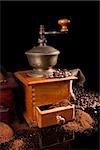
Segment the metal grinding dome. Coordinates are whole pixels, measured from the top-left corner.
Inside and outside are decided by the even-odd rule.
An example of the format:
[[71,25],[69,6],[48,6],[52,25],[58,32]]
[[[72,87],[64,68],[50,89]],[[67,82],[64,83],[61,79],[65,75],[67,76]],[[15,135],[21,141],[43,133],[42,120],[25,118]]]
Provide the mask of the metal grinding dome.
[[58,50],[51,46],[46,46],[48,45],[44,46],[40,46],[34,47],[30,50],[24,53],[26,54],[30,54],[31,55],[33,54],[36,55],[34,54],[39,55],[46,55],[55,54],[59,54],[60,52]]

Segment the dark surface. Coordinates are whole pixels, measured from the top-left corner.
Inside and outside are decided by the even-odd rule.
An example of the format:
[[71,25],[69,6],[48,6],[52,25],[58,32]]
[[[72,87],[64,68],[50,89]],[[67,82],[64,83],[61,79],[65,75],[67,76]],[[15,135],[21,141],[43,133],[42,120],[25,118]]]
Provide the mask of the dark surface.
[[99,1],[85,1],[81,2],[77,1],[73,2],[62,1],[52,2],[35,2],[30,1],[14,2],[10,1],[6,2],[1,2],[1,25],[2,29],[1,36],[1,65],[8,71],[14,72],[21,70],[26,70],[30,69],[27,59],[25,55],[25,52],[30,49],[34,46],[38,45],[37,41],[38,37],[39,25],[44,23],[46,31],[54,29],[59,30],[60,26],[57,23],[58,19],[66,17],[71,20],[71,24],[69,26],[69,31],[67,35],[47,36],[48,44],[56,48],[61,52],[59,56],[58,63],[56,67],[69,69],[74,68],[80,68],[86,77],[86,86],[94,90],[98,91],[99,81],[99,47],[98,43],[99,39]]
[[[14,139],[7,143],[1,144],[0,146],[1,150],[12,150],[8,148],[13,144],[14,140],[18,140],[19,139],[24,141],[26,145],[22,148],[19,149],[22,150],[90,150],[88,149],[95,150],[99,150],[99,143],[98,136],[98,132],[94,132],[94,133],[90,135],[83,134],[77,134],[73,133],[68,134],[67,132],[61,131],[61,129],[60,128],[56,127],[48,127],[50,128],[42,129],[37,129],[33,128],[26,130],[20,130],[16,132],[16,137],[15,135]],[[58,128],[58,132],[57,129]]]

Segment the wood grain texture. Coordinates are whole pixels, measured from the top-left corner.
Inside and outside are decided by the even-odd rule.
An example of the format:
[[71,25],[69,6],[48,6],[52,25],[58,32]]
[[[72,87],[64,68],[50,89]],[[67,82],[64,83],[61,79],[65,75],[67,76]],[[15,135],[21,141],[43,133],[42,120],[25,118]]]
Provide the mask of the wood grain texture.
[[[60,115],[63,115],[67,114],[67,118],[68,120],[68,116],[72,118],[71,116],[72,116],[73,110],[71,109],[72,111],[66,110],[58,110],[56,114],[56,112],[53,112],[41,115],[41,113],[37,112],[36,106],[37,107],[42,106],[44,105],[53,104],[60,101],[64,99],[66,99],[71,100],[69,99],[73,96],[72,95],[70,87],[70,81],[71,81],[77,78],[75,76],[71,76],[67,78],[55,78],[51,79],[43,78],[28,77],[27,74],[28,72],[29,74],[29,70],[27,71],[20,71],[15,73],[16,78],[22,83],[24,89],[25,95],[25,109],[24,116],[29,125],[29,126],[35,122],[36,125],[37,123],[39,127],[49,126],[50,125],[55,124],[57,123],[54,116],[58,114],[58,111]],[[51,116],[51,120],[50,118]],[[62,113],[63,111],[63,114]]]
[[74,76],[70,76],[65,78],[51,78],[37,77],[39,78],[35,77],[28,77],[27,74],[28,72],[29,74],[30,70],[26,71],[19,71],[14,73],[17,78],[24,84],[27,85],[31,85],[35,84],[35,85],[39,83],[46,83],[51,82],[55,82],[59,81],[60,83],[60,81],[73,80],[78,78]]
[[55,82],[57,83],[53,82],[51,83],[47,83],[39,84],[34,86],[35,88],[35,100],[36,98],[35,103],[36,106],[51,104],[52,102],[52,104],[57,102],[58,101],[63,99],[70,98],[71,94],[70,96],[69,81],[63,81],[61,82]]

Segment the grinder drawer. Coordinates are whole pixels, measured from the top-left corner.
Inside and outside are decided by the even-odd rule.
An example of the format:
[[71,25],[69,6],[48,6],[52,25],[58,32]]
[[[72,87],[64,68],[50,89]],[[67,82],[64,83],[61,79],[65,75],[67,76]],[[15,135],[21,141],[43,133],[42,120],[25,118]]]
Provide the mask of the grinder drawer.
[[49,126],[63,123],[73,120],[75,117],[75,105],[71,105],[60,107],[53,108],[51,109],[47,109],[47,107],[48,105],[44,106],[40,106],[36,107],[36,114],[37,126],[40,127],[40,128]]

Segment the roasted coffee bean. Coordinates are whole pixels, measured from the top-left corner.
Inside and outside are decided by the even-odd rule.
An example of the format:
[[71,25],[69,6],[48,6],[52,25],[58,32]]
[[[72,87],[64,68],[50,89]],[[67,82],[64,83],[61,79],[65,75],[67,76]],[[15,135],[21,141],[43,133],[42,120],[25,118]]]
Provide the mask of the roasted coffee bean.
[[53,71],[53,75],[51,76],[48,77],[50,78],[64,78],[72,75],[71,74],[67,69],[56,69]]
[[86,109],[87,108],[93,108],[95,112],[95,110],[97,105],[99,104],[100,106],[99,97],[99,93],[96,93],[92,91],[88,91],[83,88],[75,88],[75,86],[73,90],[74,92],[75,96],[76,94],[76,100],[77,102],[76,103]]

